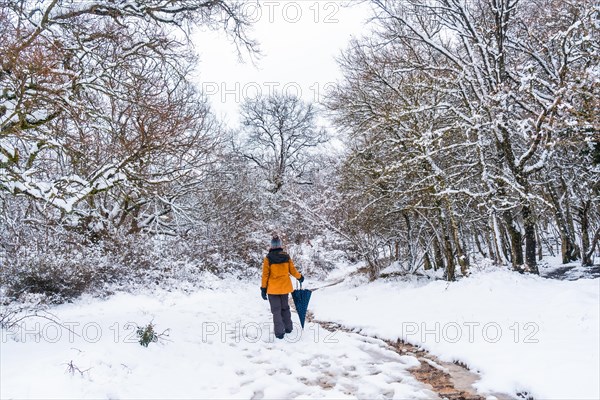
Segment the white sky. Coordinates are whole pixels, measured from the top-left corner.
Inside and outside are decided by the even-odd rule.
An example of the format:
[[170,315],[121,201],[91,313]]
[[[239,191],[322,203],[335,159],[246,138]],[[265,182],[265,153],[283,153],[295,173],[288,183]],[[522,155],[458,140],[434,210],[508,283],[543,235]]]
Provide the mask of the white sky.
[[370,6],[364,3],[346,7],[347,2],[321,0],[287,1],[271,1],[261,0],[259,9],[254,3],[245,8],[246,14],[256,22],[250,36],[258,41],[263,56],[252,63],[249,57],[245,55],[245,63],[240,63],[234,46],[223,32],[206,32],[196,35],[195,45],[201,59],[197,79],[204,91],[208,94],[215,112],[232,127],[236,125],[238,105],[247,97],[253,97],[258,92],[267,94],[274,90],[281,90],[298,94],[305,100],[320,102],[328,84],[339,79],[340,75],[335,59],[347,45],[351,36],[360,36],[366,32],[366,20],[370,14]]

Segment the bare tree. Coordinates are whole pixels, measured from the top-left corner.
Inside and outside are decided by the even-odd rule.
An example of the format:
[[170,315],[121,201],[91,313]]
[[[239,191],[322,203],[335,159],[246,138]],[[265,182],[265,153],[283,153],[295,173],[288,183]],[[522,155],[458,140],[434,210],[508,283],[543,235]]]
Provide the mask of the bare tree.
[[276,93],[266,97],[259,97],[247,100],[241,107],[241,118],[242,124],[239,151],[243,156],[249,160],[263,173],[271,192],[276,193],[288,182],[292,182],[296,184],[309,184],[310,180],[308,174],[310,166],[314,165],[310,154],[311,150],[326,142],[328,138],[323,128],[317,127],[316,111],[313,105],[306,103],[296,96]]

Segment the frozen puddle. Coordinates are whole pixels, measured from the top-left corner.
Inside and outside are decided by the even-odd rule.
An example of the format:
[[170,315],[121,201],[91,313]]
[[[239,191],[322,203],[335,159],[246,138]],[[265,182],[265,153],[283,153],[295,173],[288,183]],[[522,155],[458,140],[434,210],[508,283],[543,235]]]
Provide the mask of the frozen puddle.
[[[296,324],[294,332],[283,340],[274,340],[268,303],[262,300],[255,286],[241,285],[235,289],[203,290],[191,295],[162,292],[151,295],[118,294],[104,301],[89,299],[59,306],[51,310],[58,320],[70,327],[73,332],[63,331],[52,321],[28,319],[23,331],[15,335],[3,334],[0,352],[0,398],[112,398],[117,399],[140,398],[245,398],[249,399],[276,398],[435,398],[436,394],[413,376],[409,370],[420,365],[416,355],[401,355],[383,341],[341,331],[328,331],[319,325],[307,322],[303,332]],[[135,327],[152,321],[158,332],[169,330],[168,340],[152,343],[146,348],[136,343]],[[297,314],[291,316],[297,324]]]

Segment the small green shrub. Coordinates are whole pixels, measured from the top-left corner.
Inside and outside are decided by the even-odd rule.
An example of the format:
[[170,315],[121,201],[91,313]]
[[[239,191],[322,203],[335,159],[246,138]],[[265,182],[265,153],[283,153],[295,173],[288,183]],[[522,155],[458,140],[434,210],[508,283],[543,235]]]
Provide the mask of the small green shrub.
[[144,327],[137,326],[137,337],[138,335],[140,345],[145,346],[143,347],[148,347],[149,344],[153,342],[157,342],[160,336],[155,332],[154,325],[151,321],[149,324]]

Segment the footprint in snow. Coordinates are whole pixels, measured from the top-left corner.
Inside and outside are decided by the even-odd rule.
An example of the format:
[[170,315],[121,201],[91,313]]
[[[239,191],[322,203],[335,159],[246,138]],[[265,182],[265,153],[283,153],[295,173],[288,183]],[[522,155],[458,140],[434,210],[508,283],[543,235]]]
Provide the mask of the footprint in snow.
[[264,398],[264,392],[260,390],[255,392],[254,393],[251,398],[251,400],[259,400]]

